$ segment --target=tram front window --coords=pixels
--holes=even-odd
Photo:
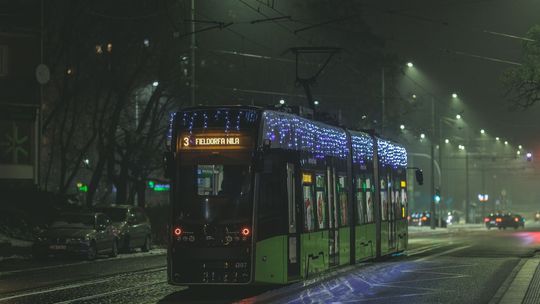
[[[180,189],[180,200],[179,205],[180,215],[180,219],[204,223],[221,223],[225,224],[230,222],[245,221],[251,219],[251,167],[246,165],[208,164],[198,164],[196,165],[187,165],[181,166],[180,173],[181,178]]]

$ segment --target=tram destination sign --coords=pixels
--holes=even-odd
[[[237,133],[207,133],[203,134],[183,134],[180,138],[179,145],[181,149],[188,150],[217,150],[244,149],[251,146],[251,138],[245,134]]]

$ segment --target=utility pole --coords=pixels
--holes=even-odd
[[[469,154],[467,150],[465,150],[465,169],[466,173],[465,180],[466,185],[465,186],[466,194],[465,192],[466,197],[465,206],[465,219],[466,223],[470,223],[469,214],[470,214],[470,210],[469,191]]]
[[[195,0],[191,0],[191,47],[190,45],[191,53],[191,94],[190,99],[192,107],[193,106],[195,106],[196,102],[195,100],[196,96],[195,97],[196,83],[195,71],[196,65],[196,57],[195,59],[196,53],[196,44],[195,21]]]
[[[431,204],[430,205],[430,212],[431,216],[430,221],[430,225],[431,229],[435,229],[436,225],[435,216],[436,207],[435,209],[435,181],[434,176],[435,160],[434,156],[435,134],[435,101],[434,97],[431,97],[431,127],[432,133],[431,131],[430,146],[431,170],[430,179],[431,195],[430,200]]]
[[[382,96],[381,103],[381,113],[382,111],[381,118],[381,136],[384,135],[385,119],[385,71],[384,66],[382,66],[381,70],[382,86],[381,84],[382,93],[381,91]]]
[[[439,149],[438,148],[439,169],[439,182],[438,187],[439,201],[438,205],[439,213],[438,211],[439,221],[439,226],[442,227],[442,220],[441,207],[443,203],[444,199],[443,198],[443,193],[442,189],[444,184],[443,181],[443,168],[442,170],[443,162],[442,160],[443,156],[442,131],[442,125],[440,115],[438,112],[437,120],[438,122],[437,142]]]

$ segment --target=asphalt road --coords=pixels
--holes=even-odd
[[[169,286],[166,282],[164,250],[154,250],[149,253],[122,254],[117,258],[104,258],[91,262],[57,259],[45,262],[26,260],[8,260],[0,262],[0,303],[215,303],[228,303],[238,301],[243,303],[264,302],[287,303],[327,303],[332,302],[355,303],[361,302],[380,303],[489,303],[520,261],[534,257],[535,251],[540,249],[540,226],[527,225],[528,229],[499,231],[474,228],[458,229],[441,229],[433,232],[428,229],[411,229],[411,234],[409,250],[403,254],[380,261],[347,267],[305,283],[270,289],[255,288],[193,289]]]

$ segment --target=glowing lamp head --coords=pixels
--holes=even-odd
[[[420,133],[420,138],[422,139],[426,139],[424,138],[426,137],[424,133],[422,133],[421,135]]]
[[[242,228],[241,232],[242,236],[246,237],[250,235],[251,232],[249,228],[245,227],[243,228]]]
[[[456,99],[457,97],[458,99],[458,95],[455,93],[453,93],[452,96],[452,98]]]
[[[456,119],[460,120],[462,117],[460,114],[457,114],[456,117]]]
[[[449,139],[445,139],[445,143],[448,144],[450,142]]]
[[[181,236],[183,232],[182,228],[178,227],[176,227],[173,231],[174,236],[179,237]]]
[[[412,68],[414,66],[412,62],[407,62],[407,67]]]
[[[279,102],[281,105],[285,104],[285,100],[284,99],[280,99]]]
[[[481,129],[480,132],[481,134],[485,134],[485,130],[483,129]]]
[[[402,123],[400,126],[401,131],[402,130],[406,129],[405,128],[405,127]]]

